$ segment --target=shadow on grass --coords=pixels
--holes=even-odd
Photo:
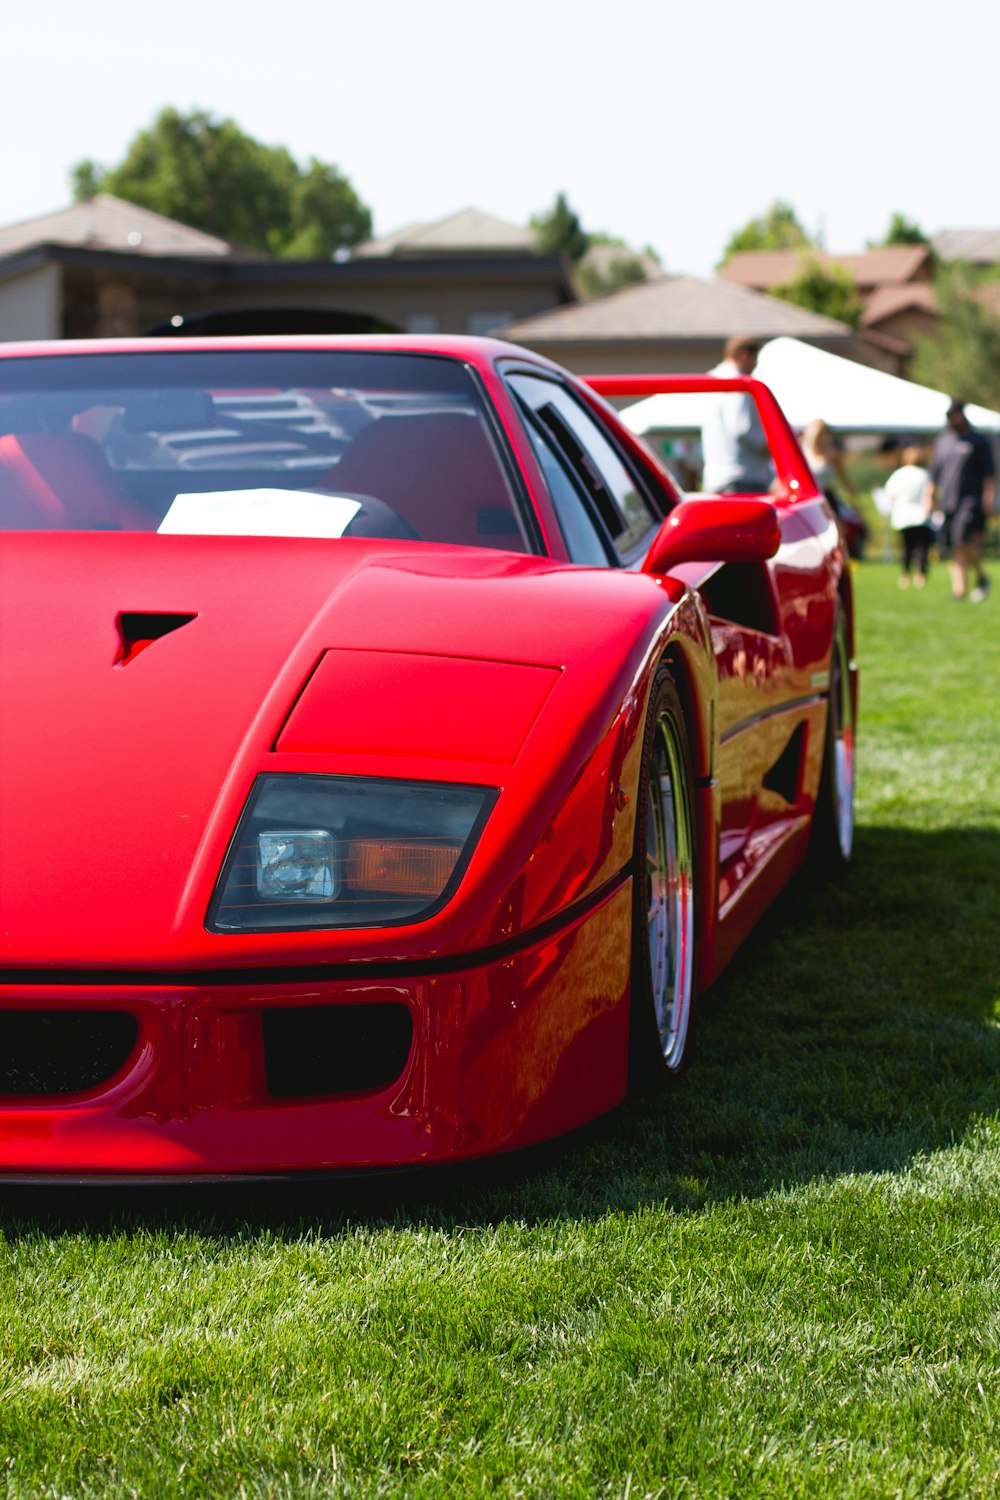
[[[846,1173],[890,1171],[961,1138],[972,1121],[1000,1107],[1000,908],[994,896],[1000,863],[1000,835],[989,828],[926,832],[878,828],[859,832],[856,862],[846,879],[821,891],[793,887],[759,926],[722,980],[702,1002],[694,1057],[685,1075],[653,1103],[631,1104],[566,1141],[487,1165],[353,1181],[149,1190],[0,1189],[1,1229],[18,1234],[39,1226],[114,1231],[154,1224],[241,1237],[265,1230],[296,1237],[310,1227],[334,1232],[352,1222],[454,1226],[604,1215],[654,1204],[678,1212]]]

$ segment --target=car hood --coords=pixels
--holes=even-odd
[[[581,570],[560,569],[546,560],[476,549],[409,547],[387,542],[87,534],[8,535],[0,553],[0,957],[5,966],[146,968],[247,961],[257,951],[204,933],[205,912],[227,845],[255,775],[266,768],[371,773],[501,783],[568,661],[565,642],[575,634],[558,597],[561,577],[579,620],[575,651],[611,632],[631,633],[613,584],[580,600]],[[490,671],[461,675],[456,692],[469,698],[457,747],[416,689],[388,744],[383,684],[394,657],[400,683],[414,660],[447,697],[447,679],[430,658],[491,663]],[[477,715],[474,695],[499,692],[507,728],[494,744],[485,704]],[[350,705],[323,740],[323,703],[333,701]]]

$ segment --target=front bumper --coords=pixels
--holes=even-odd
[[[411,1166],[459,1160],[520,1148],[571,1130],[615,1106],[626,1088],[632,889],[627,879],[590,911],[526,947],[455,972],[367,977],[360,965],[350,977],[268,981],[267,977],[231,983],[60,983],[0,983],[0,1014],[17,1033],[23,1019],[42,1015],[58,1029],[60,1018],[110,1013],[130,1018],[128,1056],[98,1085],[74,1093],[0,1092],[0,1178],[12,1179],[236,1176]],[[341,1023],[348,1008],[363,1024],[327,1027],[323,1016]],[[2,1087],[24,1088],[15,1069]]]

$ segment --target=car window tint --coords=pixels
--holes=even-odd
[[[518,371],[508,377],[512,387],[531,408],[583,485],[611,536],[618,556],[624,560],[630,558],[659,524],[659,520],[620,453],[594,417],[580,405],[567,388],[556,381]]]
[[[380,538],[526,551],[540,550],[535,520],[521,504],[521,488],[500,445],[478,382],[461,360],[407,353],[270,349],[187,351],[165,348],[162,353],[129,351],[0,360],[0,530],[117,530],[191,534]]]
[[[614,550],[604,538],[590,513],[586,499],[563,459],[544,430],[539,427],[533,414],[524,411],[525,426],[548,489],[568,553],[572,561],[591,566],[607,566],[615,559]]]

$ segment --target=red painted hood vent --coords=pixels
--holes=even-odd
[[[195,613],[131,612],[120,612],[117,621],[120,647],[115,660],[118,665],[126,666],[152,643],[177,630],[197,618]]]

